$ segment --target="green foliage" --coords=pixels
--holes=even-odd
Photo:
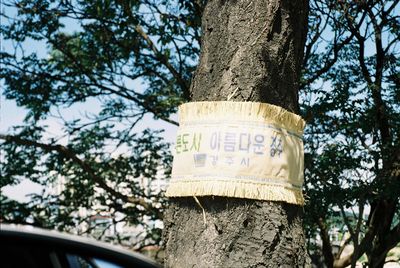
[[[88,224],[86,231],[91,232],[90,216],[97,215],[109,215],[117,221],[143,227],[143,244],[160,242],[161,228],[153,224],[160,217],[165,200],[160,192],[147,185],[158,178],[168,178],[170,171],[171,157],[168,146],[157,131],[145,130],[140,133],[140,122],[150,114],[156,119],[176,124],[171,117],[176,111],[178,105],[189,98],[189,83],[198,60],[201,29],[201,16],[206,1],[177,0],[173,1],[137,0],[133,1],[54,1],[6,1],[2,18],[1,33],[5,41],[13,41],[14,47],[1,52],[2,65],[0,77],[4,83],[4,96],[29,110],[23,126],[17,126],[6,135],[0,135],[3,161],[0,186],[15,185],[25,178],[47,186],[63,181],[63,188],[57,194],[46,189],[42,195],[33,196],[31,201],[23,204],[1,197],[1,219],[8,222],[25,222],[50,228],[71,229]],[[394,1],[329,1],[312,0],[310,4],[309,31],[305,51],[300,97],[302,114],[307,122],[305,137],[305,156],[306,230],[310,241],[326,231],[330,234],[338,227],[342,233],[352,231],[351,244],[359,247],[370,225],[374,228],[372,238],[364,249],[370,262],[382,246],[388,245],[385,234],[390,234],[398,226],[400,185],[399,173],[400,165],[400,113],[399,38],[398,2]],[[67,115],[81,103],[98,106],[99,110],[94,113],[84,113],[77,119]],[[49,118],[59,120],[64,125],[57,135],[51,134],[45,124]],[[45,56],[28,47],[30,43],[47,48]],[[90,215],[80,215],[81,210],[91,210]],[[119,242],[130,239],[126,237],[116,237]],[[381,224],[376,220],[377,214],[385,224]]]
[[[399,49],[395,44],[399,42],[399,35],[392,34],[399,25],[397,13],[399,7],[397,1],[371,1],[367,2],[339,1],[313,1],[306,54],[302,96],[302,112],[307,121],[307,126],[305,134],[306,164],[305,175],[306,179],[305,190],[308,199],[306,207],[306,220],[308,232],[313,238],[317,234],[323,235],[323,227],[318,221],[323,220],[331,237],[336,227],[351,235],[351,243],[355,247],[359,247],[362,241],[369,244],[360,250],[366,252],[370,262],[374,257],[374,251],[389,245],[385,244],[395,224],[393,213],[399,213],[400,180],[399,176],[400,120],[400,103],[397,97],[399,88],[398,74],[400,69]],[[367,231],[372,233],[374,238],[370,240],[364,239]],[[362,254],[355,253],[353,258],[357,260]],[[375,218],[378,213],[382,216],[379,220]],[[380,207],[384,203],[391,206]]]
[[[10,22],[2,25],[1,30],[5,40],[13,40],[22,44],[13,51],[5,51],[1,53],[3,64],[8,68],[2,68],[0,74],[7,86],[4,93],[7,98],[16,100],[19,105],[27,107],[33,120],[42,119],[48,115],[51,107],[68,107],[77,102],[83,102],[90,98],[100,98],[104,108],[99,119],[126,118],[133,120],[140,118],[143,113],[152,112],[156,118],[167,118],[186,97],[191,74],[194,70],[198,53],[199,29],[201,6],[185,1],[168,2],[160,5],[157,1],[17,1],[3,3],[8,6],[8,11],[16,10],[18,19],[8,16],[6,12],[1,15]],[[26,52],[26,45],[31,39],[40,41],[49,48],[48,56],[39,58],[37,54]],[[109,109],[116,101],[119,105],[120,114],[114,114],[114,109]]]
[[[152,180],[158,178],[167,178],[170,172],[171,158],[168,144],[159,136],[160,132],[156,132],[145,129],[143,133],[131,135],[128,142],[122,142],[117,135],[111,134],[109,125],[102,127],[95,125],[89,129],[85,129],[74,136],[70,137],[70,144],[64,149],[72,152],[81,159],[105,182],[113,189],[127,196],[145,200],[158,209],[151,209],[138,205],[124,204],[119,197],[99,186],[89,170],[67,155],[36,146],[16,144],[12,142],[4,142],[1,147],[5,158],[2,167],[2,186],[16,184],[24,177],[42,185],[45,189],[41,195],[32,194],[30,203],[22,204],[2,197],[2,219],[8,222],[21,223],[27,223],[48,228],[57,228],[67,230],[77,226],[85,221],[89,223],[89,215],[111,215],[115,216],[122,212],[125,216],[125,220],[131,224],[148,226],[145,219],[158,220],[164,199],[162,192],[152,189]],[[125,148],[126,152],[122,154],[115,154],[106,148],[106,142],[118,142],[119,146]],[[79,215],[80,209],[89,212]],[[159,242],[158,238],[152,242]],[[148,179],[143,183],[144,178]]]
[[[142,245],[161,242],[160,228],[153,224],[161,219],[164,200],[163,194],[154,184],[167,179],[170,173],[171,159],[169,144],[163,141],[162,131],[146,129],[142,131],[143,125],[137,124],[150,113],[154,118],[177,124],[170,117],[176,110],[178,105],[188,98],[188,87],[199,55],[200,23],[204,1],[193,2],[184,0],[170,1],[42,1],[3,1],[1,33],[6,43],[7,49],[1,52],[2,65],[0,76],[4,85],[3,95],[28,110],[23,126],[16,126],[2,137],[1,149],[2,158],[0,186],[16,185],[26,178],[41,185],[45,188],[43,194],[31,196],[31,201],[22,204],[1,196],[1,219],[7,222],[27,223],[44,227],[83,232],[94,232],[91,216],[104,215],[113,219],[113,226],[119,222],[138,227],[144,232]],[[80,109],[82,103],[95,106],[95,112],[82,111],[80,117],[70,116],[69,112]],[[55,131],[45,124],[56,121],[62,123],[62,128]]]

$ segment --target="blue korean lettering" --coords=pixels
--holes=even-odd
[[[210,144],[210,148],[213,150],[218,150],[219,152],[220,147],[221,137],[220,132],[213,132],[211,136]]]
[[[236,133],[228,132],[226,132],[224,136],[224,151],[227,152],[233,152],[235,151],[236,139]]]
[[[229,165],[235,164],[234,163],[234,157],[232,156],[226,156],[225,159],[225,163]]]
[[[242,158],[241,163],[241,165],[246,166],[248,167],[249,165],[249,158]]]
[[[265,145],[264,144],[265,136],[261,134],[258,134],[254,136],[254,140],[253,147],[254,147],[253,149],[255,154],[259,154],[260,155],[264,154]]]
[[[218,155],[210,155],[211,161],[212,166],[216,166],[218,162]]]
[[[250,136],[250,134],[248,133],[240,133],[239,140],[239,150],[241,151],[245,151],[249,152],[251,143]]]
[[[278,155],[279,158],[280,156],[283,151],[283,149],[282,140],[280,136],[278,138],[278,135],[274,135],[276,136],[272,136],[271,139],[270,153],[271,157],[275,157],[275,155]]]

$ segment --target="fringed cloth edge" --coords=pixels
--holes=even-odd
[[[242,182],[212,181],[208,180],[206,181],[179,181],[171,182],[166,192],[166,196],[171,197],[198,196],[219,196],[241,198],[269,201],[280,201],[303,206],[304,204],[304,199],[301,190],[289,189],[283,186],[276,185],[260,184]]]
[[[210,121],[223,119],[236,121],[239,120],[263,123],[268,124],[274,124],[278,126],[302,135],[305,125],[305,121],[298,115],[290,112],[280,107],[271,104],[255,102],[243,102],[221,101],[205,101],[203,102],[191,102],[183,104],[179,107],[179,123],[184,125],[187,122],[200,121]]]

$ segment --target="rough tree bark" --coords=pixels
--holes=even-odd
[[[298,112],[298,88],[306,31],[308,7],[308,0],[211,0],[207,3],[203,16],[202,27],[203,35],[200,62],[191,85],[192,101],[217,100],[246,101],[266,102],[277,105],[293,112]],[[165,229],[164,236],[166,254],[165,267],[306,267],[310,265],[306,251],[305,240],[302,225],[302,207],[283,203],[219,197],[206,197],[198,198],[205,211],[206,224],[203,220],[203,209],[191,198],[172,198],[164,216]]]

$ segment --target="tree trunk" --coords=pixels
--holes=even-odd
[[[202,27],[203,35],[200,62],[191,85],[192,101],[214,100],[251,101],[271,103],[282,107],[292,112],[298,112],[298,88],[303,50],[306,34],[308,4],[306,0],[211,0],[207,3],[203,16]],[[301,267],[310,266],[302,225],[302,210],[300,206],[286,204],[282,202],[269,202],[244,199],[217,197],[206,197],[198,198],[200,204],[191,198],[172,198],[164,216],[165,229],[164,236],[166,254],[165,267]],[[206,222],[203,218],[203,208]]]
[[[375,204],[370,207],[374,208],[370,212],[376,214],[375,217],[374,225],[376,229],[375,231],[376,233],[371,246],[367,249],[366,253],[368,258],[368,263],[369,267],[374,268],[383,268],[387,254],[391,248],[391,246],[387,244],[388,238],[390,235],[391,225],[393,221],[395,214],[397,204],[397,200],[390,199],[392,200],[380,200]]]

